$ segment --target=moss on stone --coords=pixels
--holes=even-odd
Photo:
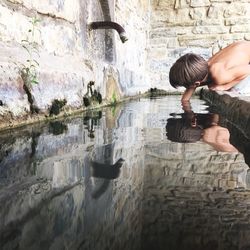
[[[54,115],[58,115],[61,111],[64,106],[65,106],[67,102],[66,99],[61,100],[55,99],[52,103],[52,104],[49,111],[50,116]]]

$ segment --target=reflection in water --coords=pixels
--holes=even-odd
[[[92,197],[95,198],[95,199],[100,197],[107,189],[110,183],[110,181],[109,180],[118,178],[118,177],[120,173],[120,169],[122,166],[124,162],[124,159],[120,158],[116,163],[111,165],[107,163],[94,162],[94,161],[91,162],[92,172],[93,170],[92,176],[97,178],[101,178],[104,179],[100,186],[92,193]]]
[[[0,237],[1,249],[110,249],[129,249],[133,250],[160,249],[248,249],[250,242],[247,236],[250,214],[248,207],[250,203],[250,181],[248,168],[241,153],[245,154],[246,146],[234,144],[235,139],[239,134],[234,135],[235,129],[228,120],[206,112],[207,107],[202,101],[194,99],[192,113],[177,106],[181,102],[175,95],[162,98],[143,99],[117,106],[115,110],[107,108],[100,111],[92,111],[81,116],[43,124],[39,124],[0,134]],[[221,147],[228,146],[229,142],[240,152],[217,152]]]
[[[86,128],[88,132],[88,136],[91,138],[92,138],[96,137],[94,135],[95,129],[94,131],[94,126],[96,126],[98,125],[98,121],[100,120],[102,116],[102,112],[100,111],[88,111],[84,117],[83,119],[85,127]]]
[[[49,132],[53,134],[54,135],[59,135],[67,131],[67,124],[66,126],[63,122],[57,121],[52,121],[54,122],[50,122],[49,125]]]
[[[229,140],[230,136],[229,130],[226,128],[222,127],[218,125],[214,125],[209,128],[205,129],[204,132],[203,137],[203,141],[214,147],[215,150],[223,152],[237,152],[237,149],[231,144]]]
[[[228,129],[219,125],[219,118],[217,114],[201,114],[190,112],[188,113],[179,114],[182,118],[169,118],[167,122],[166,128],[168,139],[175,142],[184,142],[182,143],[196,142],[200,140],[212,146],[216,150],[222,152],[237,152],[238,150],[229,142],[230,134]]]
[[[114,179],[118,177],[120,173],[120,167],[121,169],[123,162],[124,164],[124,159],[120,158],[115,164],[111,165],[105,164],[107,163],[92,162],[93,174],[94,177],[108,179]]]
[[[250,154],[249,150],[250,140],[243,131],[238,128],[237,125],[231,122],[226,118],[214,113],[194,113],[191,108],[191,106],[186,104],[187,105],[183,107],[184,113],[176,114],[169,114],[174,117],[168,119],[166,126],[166,130],[168,139],[175,142],[180,142],[185,143],[196,142],[200,140],[212,146],[216,150],[220,152],[241,152],[244,156],[246,164],[250,165]],[[213,111],[215,110],[213,107]]]
[[[250,167],[250,142],[249,131],[247,130],[241,129],[242,125],[243,124],[239,124],[238,123],[239,119],[241,123],[242,123],[241,118],[240,118],[237,120],[232,119],[234,118],[224,116],[221,114],[220,114],[222,126],[227,128],[230,134],[230,143],[235,146],[238,150],[240,152],[244,155],[245,160],[246,164]],[[236,111],[237,113],[237,108]]]

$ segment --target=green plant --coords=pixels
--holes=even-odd
[[[33,84],[38,84],[38,70],[39,64],[37,60],[34,58],[39,57],[40,57],[39,52],[39,45],[36,41],[35,39],[35,35],[37,31],[41,32],[40,31],[37,26],[37,24],[41,21],[35,17],[29,22],[31,23],[31,27],[28,31],[27,38],[22,40],[22,47],[27,51],[28,55],[28,59],[27,59],[25,64],[22,64],[21,72],[21,76],[23,80],[25,85],[30,88]]]
[[[116,105],[117,103],[117,99],[116,94],[114,91],[112,94],[111,101],[111,105]]]
[[[116,112],[116,105],[112,105],[111,107],[111,111],[113,118],[115,116]]]
[[[50,108],[50,116],[54,115],[58,115],[61,111],[64,106],[66,105],[67,101],[66,99],[61,100],[55,99],[55,101],[54,99]]]

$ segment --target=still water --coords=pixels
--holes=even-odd
[[[202,100],[193,99],[190,106],[181,108],[180,97],[169,96],[161,98],[142,99],[96,111],[91,111],[72,118],[35,125],[0,133],[0,249],[24,249],[45,250],[49,249],[128,250],[228,249],[250,249],[250,183],[248,169],[246,148],[249,142],[226,117],[222,117],[214,112],[210,113],[209,108]]]

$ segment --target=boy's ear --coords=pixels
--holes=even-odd
[[[195,87],[196,88],[200,86],[201,82],[200,81],[196,81],[193,85],[193,87]]]

